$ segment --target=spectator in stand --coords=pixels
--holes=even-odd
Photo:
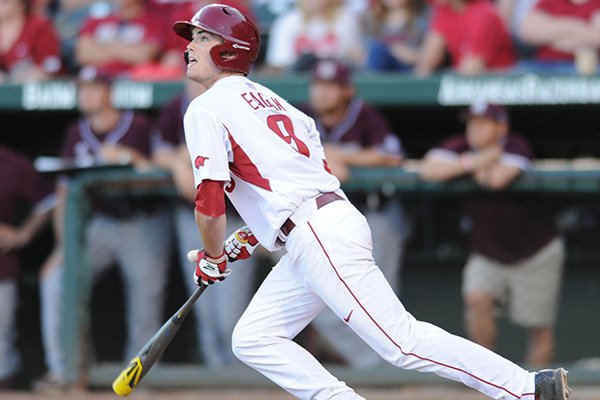
[[[591,51],[597,55],[600,50],[600,0],[540,0],[532,11],[525,17],[521,27],[521,36],[523,41],[537,47],[538,49],[534,62],[527,66],[547,71],[562,71],[573,72],[575,55],[579,52]]]
[[[18,251],[29,243],[49,219],[51,206],[50,195],[52,190],[50,184],[40,177],[26,157],[6,147],[0,145],[0,211],[0,391],[15,388],[17,374],[20,366],[20,359],[16,346],[16,319],[19,263]],[[30,206],[30,210],[22,222],[15,218],[23,210],[24,205]]]
[[[310,88],[310,104],[302,108],[304,112],[315,120],[316,128],[320,133],[328,164],[333,174],[342,182],[347,181],[351,175],[351,167],[356,166],[368,167],[399,166],[404,158],[400,141],[392,131],[383,116],[373,107],[356,95],[350,68],[343,63],[332,59],[324,59],[319,61],[313,71],[313,81]],[[404,213],[398,198],[376,191],[367,193],[358,191],[347,193],[349,199],[365,216],[372,231],[374,259],[394,291],[398,294],[403,251],[407,230]],[[356,335],[331,310],[325,310],[312,322],[315,328],[347,363],[354,367],[368,368],[383,362],[380,356],[376,353]]]
[[[46,79],[56,75],[61,71],[61,64],[59,40],[51,21],[41,16],[31,14],[29,9],[27,0],[1,0],[0,5],[0,82],[14,82],[19,83],[29,81]]]
[[[111,5],[107,2],[103,1],[83,0],[59,0],[58,8],[53,18],[54,23],[60,39],[61,47],[61,52],[64,66],[67,73],[76,73],[79,67],[75,58],[75,46],[79,38],[79,34],[84,23],[88,17],[92,16],[96,18],[106,17],[111,11]]]
[[[525,364],[532,366],[544,366],[552,362],[555,348],[554,330],[565,254],[564,243],[557,233],[546,208],[532,197],[524,198],[505,191],[528,167],[532,157],[530,145],[524,137],[509,133],[508,114],[503,106],[482,102],[472,104],[467,115],[466,134],[451,137],[427,153],[422,166],[421,177],[429,181],[446,181],[465,176],[471,177],[483,190],[465,198],[465,210],[471,225],[471,252],[463,273],[463,294],[466,310],[466,328],[471,339],[487,348],[494,349],[497,337],[496,318],[499,305],[507,306],[510,318],[517,324],[527,328],[529,337]]]
[[[110,267],[118,264],[125,288],[127,335],[126,347],[124,357],[129,361],[160,326],[163,321],[162,309],[164,302],[168,268],[170,261],[171,239],[169,234],[170,216],[159,198],[147,196],[113,195],[115,196],[92,198],[92,215],[86,224],[85,241],[91,270],[95,280]],[[65,161],[74,161],[76,165],[88,165],[92,161],[97,164],[131,163],[134,167],[144,167],[150,163],[151,137],[151,122],[141,115],[128,110],[117,110],[111,103],[111,81],[109,76],[98,72],[93,67],[81,69],[78,91],[78,107],[83,116],[67,130],[62,155]],[[56,236],[56,247],[42,269],[40,275],[40,289],[42,334],[48,373],[34,383],[34,389],[40,391],[53,391],[65,389],[65,357],[61,334],[62,319],[67,318],[61,304],[64,267],[63,251],[64,241],[65,202],[69,181],[64,175],[58,182],[56,192],[58,204],[54,216]]]
[[[275,19],[269,34],[269,40],[266,55],[267,71],[271,72],[292,71],[304,71],[312,68],[316,58],[333,57],[358,65],[362,64],[364,56],[362,30],[359,18],[347,8],[342,0],[298,0],[297,4],[293,9]]]
[[[528,13],[532,10],[535,5],[537,0],[496,0],[495,3],[497,9],[508,28],[519,60],[524,60],[531,59],[534,55],[534,47],[522,41],[520,32],[523,20]]]
[[[187,255],[190,249],[203,247],[202,243],[198,243],[198,230],[194,216],[194,201],[196,194],[194,183],[192,165],[185,141],[183,117],[190,102],[205,91],[204,87],[194,81],[186,80],[185,92],[178,96],[165,106],[159,116],[154,133],[154,160],[156,164],[170,170],[176,187],[180,195],[179,204],[175,207],[176,230],[179,252],[179,260],[187,288],[190,295],[197,287],[192,279],[187,279],[192,271]],[[254,288],[254,276],[258,257],[235,262],[236,272],[218,290],[207,291],[203,296],[203,300],[194,307],[196,326],[201,353],[205,365],[212,368],[218,368],[238,363],[231,349],[231,336],[235,325],[250,301]],[[245,224],[231,206],[227,206],[227,232],[230,234]]]
[[[146,0],[119,0],[115,11],[108,16],[99,18],[89,17],[84,24],[75,47],[75,54],[78,64],[82,66],[93,66],[114,77],[130,77],[136,74],[136,69],[144,69],[156,63],[161,53],[164,49],[165,37],[158,17],[147,11]]]
[[[433,13],[430,30],[426,35],[417,62],[415,71],[418,76],[427,76],[437,71],[444,64],[446,52],[448,52],[453,70],[463,75],[472,76],[489,71],[506,70],[514,65],[516,61],[512,42],[506,26],[493,4],[490,0],[434,0]]]
[[[412,70],[417,58],[418,50],[427,29],[428,19],[423,2],[419,0],[374,0],[367,14],[366,24],[369,37],[367,48],[366,68],[375,71],[399,71],[404,72]]]

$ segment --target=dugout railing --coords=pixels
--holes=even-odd
[[[83,242],[86,220],[90,213],[90,198],[95,193],[124,193],[162,195],[166,197],[175,197],[176,193],[168,173],[163,170],[154,169],[139,171],[123,166],[119,167],[83,170],[73,174],[69,187],[66,203],[65,224],[65,262],[63,310],[64,319],[62,338],[66,351],[66,375],[69,382],[77,382],[88,379],[91,386],[108,386],[123,366],[122,362],[98,365],[90,362],[88,351],[84,345],[88,339],[90,323],[90,300],[92,289],[92,278]],[[593,160],[582,163],[563,161],[553,161],[537,162],[534,167],[513,184],[510,191],[556,194],[563,196],[591,196],[596,198],[600,191],[600,166]],[[418,176],[418,162],[409,161],[401,168],[362,168],[352,170],[352,179],[343,185],[345,190],[381,190],[386,193],[421,195],[458,195],[478,189],[470,180],[460,180],[444,183],[431,183],[420,180]],[[217,371],[191,365],[172,366],[158,364],[145,380],[145,385],[167,387],[189,387],[218,385],[221,374]],[[352,384],[382,386],[406,383],[435,382],[438,378],[432,375],[399,370],[391,367],[370,371],[359,371],[343,368],[336,368],[336,374]],[[600,383],[600,369],[571,366],[571,378],[574,383]],[[248,369],[242,369],[236,372],[235,386],[253,386],[269,384],[262,376]],[[590,349],[590,356],[600,353],[597,349]]]

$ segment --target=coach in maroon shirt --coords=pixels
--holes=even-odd
[[[154,197],[120,194],[103,198],[92,196],[92,213],[85,227],[85,246],[93,276],[97,276],[114,265],[118,266],[125,286],[127,321],[127,341],[124,357],[130,359],[158,328],[162,320],[162,309],[164,302],[166,278],[170,255],[170,221],[168,210]],[[78,162],[82,165],[99,164],[129,163],[137,167],[148,166],[151,147],[151,123],[146,117],[133,111],[115,109],[111,102],[111,77],[93,68],[88,67],[81,70],[78,91],[78,108],[82,115],[67,131],[62,156],[67,160]],[[64,365],[65,357],[60,335],[63,315],[60,294],[62,290],[64,265],[61,255],[64,238],[60,234],[55,252],[58,256],[45,263],[40,280],[43,337],[49,373],[34,383],[34,388],[41,391],[65,389]],[[57,189],[57,232],[63,232],[65,205],[69,178],[61,177]]]
[[[17,279],[19,267],[19,261],[17,251],[30,242],[34,236],[47,222],[50,208],[48,202],[44,201],[51,192],[51,185],[40,177],[26,157],[10,149],[0,145],[0,299],[0,390],[13,387],[20,364],[20,358],[16,349],[16,340],[15,313],[17,305]],[[22,211],[24,206],[32,208],[24,221],[19,221],[15,218]]]
[[[565,253],[563,241],[557,235],[550,215],[545,215],[543,203],[530,204],[530,200],[505,191],[528,167],[532,156],[530,145],[522,135],[509,134],[508,115],[503,106],[478,101],[471,106],[466,116],[467,124],[466,134],[453,136],[428,152],[423,163],[421,174],[424,180],[445,181],[464,176],[471,177],[483,190],[464,198],[465,211],[471,225],[470,236],[470,254],[463,276],[463,293],[466,309],[467,331],[473,340],[491,349],[495,348],[496,332],[495,318],[497,304],[506,306],[511,320],[529,330],[529,344],[525,361],[526,365],[543,366],[552,362],[554,351],[554,327]]]

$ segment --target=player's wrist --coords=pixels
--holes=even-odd
[[[205,250],[204,253],[204,258],[208,261],[216,264],[220,264],[226,260],[226,255],[224,250],[224,248],[218,256],[213,256],[210,254]]]

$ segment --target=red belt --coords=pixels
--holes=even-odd
[[[334,192],[328,192],[320,195],[315,198],[317,209],[319,209],[332,202],[338,200],[344,200],[343,197]],[[296,226],[288,217],[283,224],[280,229],[284,236],[288,236],[295,227]],[[276,240],[281,243],[279,239]]]

